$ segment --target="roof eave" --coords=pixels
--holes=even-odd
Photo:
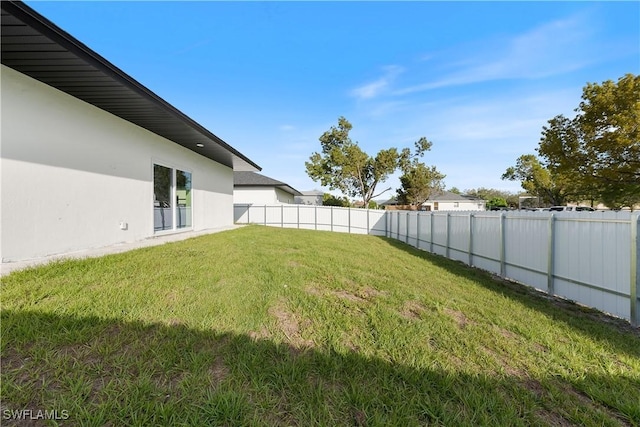
[[[106,75],[126,91],[132,91],[138,96],[137,100],[159,109],[177,120],[175,127],[170,129],[171,132],[159,131],[164,126],[151,124],[153,117],[142,117],[139,121],[119,114],[109,107],[105,108],[106,103],[93,102],[35,76],[37,73],[24,72],[26,68],[15,64],[7,66],[82,100],[178,144],[196,153],[236,170],[251,171],[262,170],[259,166],[241,153],[128,75],[94,51],[46,18],[22,2],[10,0],[4,0],[0,3],[3,10],[35,31],[50,40],[58,46]],[[172,137],[170,133],[178,134],[185,131],[191,133],[187,141]],[[209,148],[203,142],[212,142]],[[5,55],[3,54],[1,63],[5,63]],[[198,143],[205,146],[199,148]],[[68,75],[73,76],[72,70]],[[3,34],[2,41],[6,40]]]

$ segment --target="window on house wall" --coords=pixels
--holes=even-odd
[[[154,214],[154,232],[187,228],[192,227],[192,200],[191,173],[155,164],[154,164],[153,180],[154,184],[154,200],[153,204]]]
[[[434,211],[435,211],[439,210],[439,202],[434,202],[433,209],[434,207]]]
[[[458,208],[459,206],[459,202],[454,202],[454,207]]]

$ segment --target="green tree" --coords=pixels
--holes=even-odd
[[[400,178],[401,188],[397,190],[397,196],[399,204],[421,205],[428,200],[430,196],[444,191],[444,181],[445,175],[436,170],[436,166],[427,166],[423,163],[416,161],[405,167],[403,175]]]
[[[488,202],[495,198],[500,198],[505,200],[508,206],[518,206],[518,198],[519,194],[501,190],[490,188],[481,187],[477,189],[469,189],[465,190],[464,195],[470,196],[477,197]]]
[[[339,117],[337,127],[333,126],[319,138],[322,148],[321,153],[315,152],[305,164],[307,173],[312,179],[333,190],[338,190],[350,197],[359,198],[363,201],[363,206],[368,206],[370,200],[389,190],[389,188],[376,194],[376,188],[401,166],[410,162],[411,154],[409,149],[398,150],[394,148],[380,150],[374,157],[370,156],[361,149],[357,142],[353,142],[349,136],[352,125],[343,117]],[[420,149],[415,153],[420,155],[431,147],[431,143],[422,137],[415,145]]]
[[[538,196],[546,202],[552,205],[563,205],[571,193],[570,187],[566,178],[553,173],[548,169],[544,167],[535,155],[531,154],[527,154],[519,157],[516,162],[515,166],[509,167],[501,177],[503,180],[520,181],[522,187],[528,194]]]
[[[486,207],[489,211],[490,210],[494,208],[505,208],[509,207],[508,203],[507,203],[506,199],[505,199],[501,197],[494,197],[487,201]]]
[[[461,192],[458,188],[454,186],[455,187],[451,187],[448,191],[452,193],[460,195],[461,193]]]
[[[587,198],[600,200],[612,208],[627,206],[631,207],[640,201],[640,76],[628,74],[618,79],[617,83],[609,80],[601,84],[589,83],[583,89],[582,100],[576,110],[577,114],[573,120],[560,115],[550,119],[547,126],[543,127],[542,136],[537,150],[551,172],[557,175],[571,176],[575,191]]]
[[[347,207],[351,206],[349,200],[345,197],[340,198],[333,195],[329,193],[324,193],[323,196],[323,206],[332,206]]]

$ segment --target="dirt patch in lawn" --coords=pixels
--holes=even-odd
[[[387,291],[380,291],[371,287],[364,287],[364,288],[352,291],[344,290],[323,290],[314,286],[309,286],[305,289],[309,294],[317,296],[325,296],[329,295],[345,300],[360,303],[368,302],[374,298],[387,295]]]
[[[416,301],[406,301],[400,313],[404,317],[411,320],[417,320],[421,318],[426,309],[422,304]]]
[[[560,415],[556,413],[545,410],[540,409],[535,412],[536,417],[540,419],[545,425],[557,427],[573,426],[574,424],[569,421]]]
[[[230,372],[228,367],[225,364],[221,357],[216,357],[213,363],[209,368],[208,372],[210,380],[213,385],[216,385],[223,381],[226,377],[227,378]]]
[[[249,337],[257,341],[270,338],[272,336],[271,335],[267,328],[263,327],[262,327],[260,331],[253,331],[249,332]]]
[[[495,350],[485,346],[484,345],[481,349],[495,360],[497,364],[501,366],[506,374],[511,377],[522,378],[527,378],[526,372],[523,370],[516,367],[512,366],[506,356],[498,353]]]
[[[338,297],[339,298],[350,301],[355,302],[366,302],[367,300],[347,291],[342,290],[344,291],[335,291],[331,292],[331,294]]]
[[[361,292],[358,292],[366,299],[372,299],[376,297],[387,296],[388,292],[384,291],[380,291],[376,289],[369,287],[364,287]]]
[[[308,326],[309,321],[300,321],[297,315],[289,310],[288,309],[283,301],[280,301],[269,309],[269,314],[275,318],[277,322],[277,326],[283,333],[289,342],[289,344],[298,349],[305,348],[309,348],[314,346],[313,341],[303,339],[301,335],[301,330]]]
[[[460,311],[447,308],[445,309],[444,310],[445,314],[452,318],[460,329],[464,329],[467,325],[471,323],[464,313]]]

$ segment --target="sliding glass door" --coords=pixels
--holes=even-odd
[[[176,228],[187,228],[192,226],[191,195],[191,173],[179,170],[176,170],[176,188],[177,216]]]
[[[190,228],[192,225],[192,198],[191,173],[184,171],[154,164],[153,172],[154,194],[153,211],[154,209],[154,231],[174,230],[184,228]]]

